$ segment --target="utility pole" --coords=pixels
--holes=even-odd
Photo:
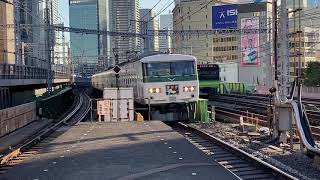
[[[273,41],[274,61],[275,66],[274,70],[275,72],[274,79],[276,83],[278,80],[278,66],[277,68],[278,60],[278,51],[277,46],[278,40],[277,42],[278,34],[278,25],[277,14],[278,16],[277,9],[277,0],[273,0],[273,15],[272,13],[273,21]]]
[[[51,0],[46,0],[45,9],[45,21],[46,39],[46,45],[45,50],[47,57],[46,57],[48,62],[47,73],[47,92],[49,96],[52,94],[52,75],[51,68],[52,64],[51,55],[51,44],[50,37],[51,33],[50,20],[52,19],[49,17],[53,15],[50,12],[49,2],[51,6],[52,4]]]
[[[288,42],[288,15],[287,4],[287,0],[282,0],[281,2],[280,15],[279,20],[280,18],[279,25],[279,35],[280,33],[279,40],[279,52],[278,59],[280,59],[276,65],[276,67],[277,65],[279,70],[278,74],[280,75],[279,80],[279,97],[281,102],[285,102],[289,99],[286,98],[289,96],[290,82],[290,65],[289,61]]]
[[[273,101],[274,103],[272,109],[273,107],[273,112],[272,131],[272,139],[276,140],[279,136],[279,128],[278,123],[279,125],[279,120],[276,113],[277,107],[280,103],[280,101],[278,98],[279,91],[278,86],[278,55],[277,51],[278,51],[277,45],[278,41],[277,42],[278,34],[278,24],[277,17],[278,19],[277,6],[277,0],[273,0],[272,3],[272,15],[273,25],[272,30],[273,28],[273,34],[272,38],[273,42],[273,51],[274,69],[273,88],[272,87],[273,91],[270,93],[273,93]]]
[[[281,0],[281,4],[279,16],[277,11],[277,0],[273,0],[273,30],[274,28],[273,37],[274,61],[275,68],[274,77],[274,84],[273,88],[270,92],[274,93],[273,115],[272,128],[272,139],[284,144],[288,143],[287,142],[287,132],[290,131],[290,140],[291,150],[293,147],[293,141],[292,118],[292,106],[289,102],[287,98],[289,94],[288,86],[289,84],[289,73],[288,40],[288,23],[287,0]],[[278,16],[280,20],[278,24]],[[278,37],[278,33],[281,35]]]
[[[297,82],[298,84],[298,100],[299,104],[302,104],[301,96],[302,84],[302,62],[301,55],[302,57],[301,50],[301,36],[302,32],[301,27],[301,13],[302,9],[301,4],[301,0],[297,0],[299,1],[298,6],[298,7],[295,11],[295,13],[298,13],[298,20],[299,18],[298,25],[298,30],[296,32],[298,35],[298,46],[299,44],[298,51],[298,78]],[[302,113],[301,111],[300,113]]]

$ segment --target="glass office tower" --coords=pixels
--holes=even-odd
[[[83,33],[70,33],[70,42],[73,65],[74,74],[81,77],[85,77],[89,78],[93,74],[104,69],[108,66],[110,59],[110,52],[109,48],[110,46],[109,39],[106,35],[98,34],[86,34],[84,29]],[[70,0],[69,5],[70,27],[77,28],[86,29],[93,30],[109,30],[108,22],[108,0]]]

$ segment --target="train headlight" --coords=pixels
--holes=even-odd
[[[153,93],[160,93],[161,92],[161,88],[150,88],[149,87],[148,92],[152,94]]]
[[[194,92],[195,91],[195,87],[193,86],[186,86],[183,88],[184,92]]]

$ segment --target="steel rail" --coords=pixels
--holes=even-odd
[[[58,122],[54,124],[51,126],[47,127],[34,135],[33,136],[22,143],[17,145],[9,152],[0,158],[0,165],[4,165],[5,164],[15,157],[17,156],[23,151],[29,147],[37,143],[47,137],[50,132],[52,132],[56,130],[64,123],[69,120],[78,112],[81,107],[83,103],[83,98],[81,95],[79,98],[79,101],[76,107],[65,117]]]
[[[239,157],[244,160],[248,162],[256,167],[258,167],[258,170],[262,170],[261,173],[266,174],[266,173],[270,173],[275,179],[289,179],[296,180],[298,179],[274,166],[242,150],[210,134],[191,125],[189,125],[179,122],[179,123],[183,129],[184,128],[196,134],[202,138],[211,142],[216,145],[217,145],[228,152],[229,152],[234,156]],[[233,173],[237,175],[237,174],[237,172],[233,172]],[[232,157],[225,157],[227,159]],[[241,175],[238,175],[239,176],[241,177]],[[212,158],[215,159],[214,157]],[[213,155],[214,156],[214,152]]]

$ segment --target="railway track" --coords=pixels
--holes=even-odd
[[[242,95],[237,95],[233,94],[234,95],[228,95],[214,96],[209,99],[213,101],[213,102],[220,103],[227,103],[231,105],[229,106],[235,106],[237,109],[247,111],[245,110],[259,114],[267,116],[268,113],[267,108],[269,106],[270,102],[270,98],[265,96]],[[314,126],[320,126],[320,111],[316,111],[320,109],[320,99],[312,99],[304,98],[303,100],[303,104],[308,107],[307,108],[307,113],[310,124]]]
[[[215,161],[224,167],[229,170],[241,179],[255,179],[259,180],[272,179],[298,179],[291,175],[267,163],[261,159],[252,155],[225,142],[216,137],[205,132],[193,126],[188,125],[181,123],[176,127],[172,127],[180,133],[189,141]]]
[[[267,127],[271,126],[269,124],[268,116],[263,115],[259,114],[249,113],[245,111],[235,110],[237,109],[232,109],[224,107],[215,107],[215,111],[216,113],[217,119],[226,120],[226,119],[230,122],[239,124],[241,115],[244,119],[244,121],[249,123],[256,124],[256,121],[259,125]],[[316,141],[320,141],[320,127],[315,126],[311,126],[311,130],[314,138],[315,138]],[[212,109],[208,109],[209,113],[211,110]]]
[[[47,143],[45,142],[50,141],[55,138],[49,136],[64,125],[73,125],[83,120],[85,116],[86,116],[90,109],[89,102],[90,98],[84,92],[80,92],[75,103],[74,102],[73,108],[68,114],[57,122],[53,123],[49,126],[43,129],[29,138],[14,147],[8,152],[5,153],[0,159],[0,174],[4,173],[9,169],[18,164],[24,160],[35,154],[42,149],[40,143]]]

